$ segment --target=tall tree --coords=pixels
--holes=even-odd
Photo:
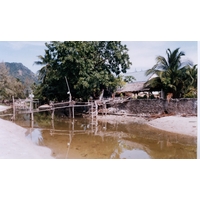
[[[146,75],[154,75],[154,77],[149,80],[145,83],[145,86],[150,87],[153,89],[157,89],[163,90],[164,94],[165,97],[167,93],[173,93],[173,97],[175,98],[179,98],[183,96],[184,94],[184,87],[186,87],[185,82],[189,77],[187,73],[188,68],[189,66],[189,69],[192,64],[193,63],[189,60],[182,63],[181,58],[186,55],[183,51],[179,51],[179,48],[178,48],[171,52],[172,51],[168,48],[166,52],[167,56],[167,60],[165,57],[161,56],[157,56],[156,59],[157,63],[150,69],[146,71]]]
[[[185,73],[183,77],[184,86],[183,87],[183,94],[184,94],[183,96],[187,98],[188,97],[196,98],[197,96],[197,79],[198,75],[197,68],[197,64],[193,66],[187,66],[186,70],[185,68]]]
[[[115,81],[118,77],[121,72],[125,73],[128,68],[129,70],[131,63],[129,60],[128,50],[126,46],[121,44],[121,42],[113,41],[109,42],[101,41],[88,41],[90,42],[82,41],[67,41],[63,42],[51,42],[45,44],[47,48],[44,56],[39,56],[40,61],[34,64],[44,64],[43,68],[39,72],[39,76],[41,83],[36,92],[40,91],[41,96],[43,96],[49,99],[55,99],[62,100],[67,98],[67,88],[65,82],[65,76],[69,83],[69,86],[71,91],[72,97],[77,98],[82,98],[86,100],[91,96],[94,98],[98,97],[102,89],[109,93],[113,91],[116,87],[117,81]]]

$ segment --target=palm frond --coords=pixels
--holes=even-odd
[[[177,48],[173,51],[172,52],[169,48],[166,50],[167,58],[166,60],[163,56],[157,56],[156,59],[156,65],[155,65],[150,69],[146,71],[146,75],[148,75],[155,74],[157,77],[150,80],[145,83],[146,86],[154,87],[156,88],[160,87],[161,88],[166,92],[172,92],[176,97],[180,97],[180,94],[183,93],[183,86],[185,91],[187,87],[188,87],[192,85],[194,87],[197,82],[196,79],[197,70],[195,69],[196,67],[191,68],[192,64],[191,60],[187,60],[184,62],[181,61],[182,57],[186,54],[178,48]]]

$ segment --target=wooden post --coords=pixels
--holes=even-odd
[[[74,120],[74,105],[72,105],[72,108],[73,118]]]
[[[98,112],[98,105],[96,101],[95,102],[95,112],[97,118]]]
[[[103,114],[106,115],[107,115],[107,111],[106,102],[103,102]]]
[[[31,128],[35,127],[34,126],[34,121],[32,119],[31,124]],[[32,132],[32,131],[31,130],[31,132]]]
[[[69,102],[73,101],[72,100],[72,98],[69,86],[68,81],[65,75],[65,79],[67,84],[68,90],[67,94],[69,94]]]
[[[54,120],[54,113],[55,109],[53,109],[51,115],[51,119]]]
[[[71,113],[71,107],[69,106],[69,117],[71,118],[72,113]],[[69,104],[70,105],[70,104]]]
[[[98,121],[96,117],[95,122],[95,130],[94,135],[97,135],[98,129]]]
[[[54,130],[55,128],[54,124],[54,120],[51,120],[52,129]]]
[[[31,120],[34,121],[34,115],[32,110],[31,113]]]
[[[70,102],[69,102],[70,116],[71,118],[71,115],[74,120],[74,102],[72,101]]]
[[[73,118],[72,125],[72,133],[74,136],[74,123],[75,123]]]
[[[14,121],[15,119],[15,107],[14,96],[12,97],[13,99],[13,116],[12,120]]]
[[[31,93],[29,97],[30,97],[30,117],[32,121],[34,120],[33,109],[33,99],[34,95]]]
[[[92,125],[93,123],[93,102],[91,102],[91,111],[92,121]]]

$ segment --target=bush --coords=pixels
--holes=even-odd
[[[147,99],[147,95],[142,96],[144,97],[140,96],[137,96],[137,99]]]
[[[150,97],[150,99],[155,99],[155,96],[152,94]]]

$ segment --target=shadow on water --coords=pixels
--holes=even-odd
[[[35,114],[34,118],[34,122],[30,122],[29,115],[20,115],[15,123],[21,126],[27,128],[26,137],[39,146],[44,146],[50,148],[54,158],[61,159],[81,159],[85,158],[102,159],[136,159],[179,158],[191,158],[193,159],[197,157],[197,138],[195,137],[172,133],[160,130],[144,124],[131,122],[129,123],[102,121],[83,118],[67,119],[56,119],[52,121],[49,114]]]

